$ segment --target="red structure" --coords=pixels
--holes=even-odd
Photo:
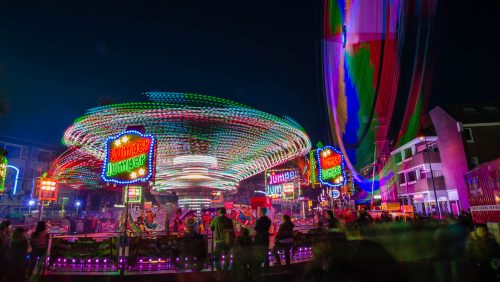
[[[474,222],[482,224],[489,222],[500,222],[500,157],[494,160],[479,166],[465,174],[465,178],[468,192],[471,212]]]

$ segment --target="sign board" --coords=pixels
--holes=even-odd
[[[41,177],[38,182],[39,186],[39,200],[42,201],[57,201],[58,185],[57,181],[54,179],[45,177]]]
[[[271,198],[263,197],[251,197],[250,201],[251,207],[252,209],[256,209],[260,207],[264,207],[268,208],[272,207],[272,200]]]
[[[8,162],[6,157],[0,152],[0,193],[3,192],[5,184],[5,180],[7,173],[7,168]]]
[[[230,201],[226,201],[228,202],[224,202],[224,208],[228,210],[233,208],[234,207],[234,203]]]
[[[128,186],[128,199],[128,203],[140,203],[142,200],[142,187],[140,186]],[[124,198],[123,202],[126,203],[127,203],[126,193],[127,191],[127,185],[125,188],[124,186],[124,191],[123,196],[124,194]]]
[[[293,199],[299,195],[300,186],[300,182],[299,171],[296,169],[283,169],[281,170],[272,170],[266,171],[265,176],[266,195],[271,198],[284,199]]]
[[[331,146],[323,146],[325,147],[316,150],[316,155],[318,166],[318,178],[321,184],[326,186],[333,187],[339,187],[345,184],[346,178],[344,168],[344,158],[341,152]]]
[[[401,204],[398,202],[386,202],[381,204],[381,208],[382,210],[391,211],[401,211]]]
[[[127,130],[115,136],[109,137],[106,142],[105,155],[105,159],[102,171],[102,179],[106,182],[113,182],[119,184],[131,184],[139,182],[149,181],[154,173],[155,138],[151,135],[143,134],[138,131],[132,130]]]
[[[336,199],[340,197],[340,193],[339,190],[335,189],[332,189],[330,193],[330,196],[334,199]]]
[[[317,164],[316,159],[315,150],[311,150],[309,153],[309,179],[310,183],[315,184],[319,183],[318,182],[317,171]]]

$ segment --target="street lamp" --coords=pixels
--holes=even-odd
[[[79,217],[79,208],[81,204],[81,203],[78,199],[78,202],[77,200],[75,204],[77,208],[77,215],[75,216]]]
[[[29,205],[29,216],[31,216],[31,210],[32,206],[36,203],[35,202],[32,198],[31,201],[30,199],[28,203]]]
[[[429,169],[431,174],[431,178],[434,194],[436,205],[438,211],[439,219],[441,219],[441,211],[437,195],[434,179],[433,172],[431,164],[428,145],[426,141],[426,135],[419,137],[419,139],[424,141],[426,147],[427,155],[427,160],[429,164]]]

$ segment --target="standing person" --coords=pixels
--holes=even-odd
[[[269,257],[268,253],[269,247],[269,236],[270,236],[269,232],[272,222],[267,216],[267,208],[260,208],[259,212],[260,216],[256,221],[255,227],[254,229],[256,233],[254,240],[257,251],[261,258],[265,259],[264,263],[264,267],[267,268],[269,267]]]
[[[183,229],[182,219],[180,218],[183,210],[179,209],[176,212],[176,216],[174,220],[173,231],[176,232],[180,233]]]
[[[371,215],[367,212],[366,208],[362,208],[362,209],[359,214],[357,221],[358,224],[362,226],[373,223],[374,220],[373,219]]]
[[[226,217],[226,210],[223,206],[218,212],[219,215],[212,221],[210,225],[210,229],[214,232],[215,236],[215,248],[214,252],[216,269],[221,271],[221,258],[224,257],[224,261],[223,270],[226,271],[229,269],[229,253],[235,237],[233,223],[230,219]]]
[[[242,278],[248,278],[251,270],[252,264],[252,257],[251,250],[253,243],[252,239],[249,234],[249,230],[245,228],[241,227],[240,230],[239,235],[235,243],[234,258],[234,262],[235,266],[233,269],[237,275],[241,275]]]
[[[40,262],[39,266],[39,270],[41,270],[41,266],[43,263],[47,252],[49,237],[47,230],[47,226],[45,221],[39,221],[34,232],[31,237],[30,242],[32,250],[31,255],[31,259],[28,271],[28,275],[31,275],[35,266],[38,260]],[[39,271],[36,272],[39,274]]]
[[[25,229],[21,227],[17,227],[13,233],[10,250],[9,251],[10,264],[9,265],[9,275],[7,281],[11,281],[14,282],[18,281],[20,282],[25,281],[26,271],[26,258],[28,246],[28,241],[25,235]]]
[[[10,240],[8,231],[9,227],[5,222],[1,222],[3,223],[0,223],[0,265],[4,266],[7,265],[8,259],[7,252],[8,254]],[[4,267],[0,267],[0,277],[5,277],[7,273],[7,269]]]
[[[284,251],[286,262],[286,266],[289,267],[290,265],[290,252],[293,242],[293,232],[294,226],[289,215],[283,215],[282,222],[279,227],[278,232],[275,238],[275,244],[273,249],[273,253],[276,259],[278,265],[281,265],[280,257],[278,253],[280,249]]]
[[[334,216],[334,214],[332,210],[327,210],[327,218],[328,228],[329,230],[334,229],[339,227],[339,223],[338,219]]]

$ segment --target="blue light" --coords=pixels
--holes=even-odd
[[[346,27],[345,23],[342,27],[342,37],[341,37],[343,49],[344,48],[346,47],[346,40],[347,42],[346,33]]]
[[[30,205],[28,206],[32,206],[36,203],[35,202],[32,198],[31,200],[29,200],[28,204]]]
[[[78,208],[81,204],[81,202],[80,201],[76,201],[76,205]]]
[[[105,144],[105,158],[102,170],[101,178],[106,182],[111,182],[124,185],[127,185],[139,182],[148,181],[153,175],[153,170],[154,150],[156,141],[153,135],[149,134],[144,134],[138,131],[134,130],[127,130],[122,132],[115,136],[111,136],[106,139]],[[151,143],[148,161],[148,175],[144,177],[128,181],[123,181],[114,179],[110,179],[106,177],[106,168],[108,164],[108,154],[109,156],[108,148],[111,140],[117,139],[126,134],[135,134],[140,136],[144,138],[151,138]]]
[[[7,168],[14,168],[12,169],[16,170],[16,175],[13,189],[13,193],[11,194],[15,195],[17,192],[17,187],[19,176],[19,169],[16,167],[11,165],[7,165]]]
[[[316,149],[316,157],[318,165],[318,177],[321,184],[330,187],[339,187],[345,185],[346,181],[346,178],[344,166],[345,163],[343,155],[340,151],[335,148],[331,146],[324,146],[324,147],[320,149]],[[341,165],[340,163],[343,180],[341,183],[336,183],[338,184],[327,182],[329,181],[323,181],[322,177],[321,168],[321,162],[320,153],[325,149],[329,149],[333,151],[341,156]]]

